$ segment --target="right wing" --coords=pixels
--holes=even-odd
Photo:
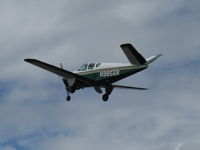
[[[63,77],[66,78],[75,78],[83,82],[83,83],[90,84],[99,84],[95,81],[90,79],[79,75],[63,69],[61,68],[59,68],[50,64],[48,64],[44,62],[34,59],[24,59],[24,61],[25,61],[41,68],[51,72],[58,75]]]
[[[146,63],[146,61],[144,57],[139,53],[137,51],[131,44],[123,44],[120,46],[127,57],[128,58],[130,63],[133,64],[138,65],[142,65]]]
[[[120,88],[127,89],[140,90],[149,90],[146,88],[134,87],[128,86],[116,85],[112,85],[113,88]]]

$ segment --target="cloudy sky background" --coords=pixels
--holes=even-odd
[[[196,0],[141,0],[112,0],[108,1],[80,0],[45,0],[39,1],[23,0],[19,1],[11,0],[0,0],[0,64],[1,68],[0,77],[0,150],[58,150],[69,149],[78,150],[82,149],[137,150],[197,150],[200,146],[200,86],[199,82],[200,70],[200,28],[200,1]],[[65,68],[72,71],[78,68],[82,63],[95,61],[110,62],[128,62],[119,45],[127,42],[131,43],[146,57],[162,52],[163,56],[146,70],[119,82],[120,84],[145,87],[149,88],[149,91],[114,90],[108,102],[102,102],[101,97],[92,89],[86,89],[78,91],[73,95],[71,103],[65,101],[66,94],[63,83],[57,76],[24,62],[23,58],[36,58],[57,65],[62,62]]]

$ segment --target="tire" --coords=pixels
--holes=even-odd
[[[104,101],[108,101],[109,97],[109,95],[108,94],[104,94],[102,97],[103,102]]]
[[[67,101],[70,101],[71,99],[70,95],[69,97],[68,95],[66,98]]]

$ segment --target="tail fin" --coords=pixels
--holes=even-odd
[[[127,43],[128,44],[123,44],[120,46],[125,54],[129,60],[131,64],[140,65],[142,65],[146,63],[146,61],[144,57],[139,53],[137,51],[131,44]]]
[[[139,53],[137,51],[131,44],[127,43],[128,44],[123,44],[120,46],[127,57],[128,58],[130,63],[136,65],[147,65],[151,63],[161,56],[162,56],[161,54],[154,56],[152,56],[147,59],[146,59]]]

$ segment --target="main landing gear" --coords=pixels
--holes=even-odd
[[[109,96],[112,92],[113,91],[113,87],[111,86],[106,86],[105,89],[105,94],[103,94],[102,99],[104,102],[108,101],[109,97]],[[67,88],[67,94],[66,101],[70,101],[71,99],[70,93],[74,93],[76,91],[73,89]]]
[[[68,95],[66,98],[67,101],[70,101],[71,100],[71,96]]]
[[[106,93],[102,96],[102,100],[106,102],[107,100],[108,102],[109,96],[112,92],[113,88],[114,87],[108,86],[106,88],[105,86],[105,91]]]
[[[69,88],[66,88],[67,94],[66,101],[70,101],[71,99],[70,93],[75,93],[76,89],[71,87],[67,87]]]
[[[67,94],[66,101],[70,101],[71,100],[71,96],[68,94],[70,94],[69,90],[67,90]]]
[[[102,97],[102,100],[106,102],[107,100],[108,102],[109,96],[108,94],[104,94]]]

